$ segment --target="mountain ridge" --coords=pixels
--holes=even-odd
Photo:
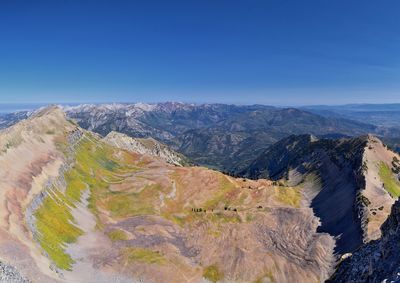
[[[394,161],[400,157],[391,151],[378,139],[372,135],[368,135],[356,138],[333,140],[317,139],[311,135],[289,136],[273,145],[252,162],[248,168],[240,172],[236,172],[236,175],[255,179],[260,178],[270,178],[274,180],[284,180],[294,183],[312,176],[320,180],[320,188],[312,188],[305,194],[309,195],[310,205],[323,224],[317,229],[338,237],[336,250],[340,254],[355,251],[362,243],[380,237],[379,228],[390,213],[390,208],[398,194],[398,184],[395,185],[396,194],[392,195],[388,188],[388,180],[382,178],[382,171],[386,168],[390,170],[395,169]]]
[[[299,187],[274,185],[271,181],[263,179],[257,181],[231,177],[203,167],[180,167],[171,165],[158,158],[116,148],[102,141],[100,136],[80,128],[66,118],[59,108],[48,108],[0,132],[0,163],[1,201],[6,204],[0,211],[0,258],[16,268],[21,275],[29,279],[40,278],[40,282],[130,282],[151,280],[156,282],[175,281],[202,281],[292,280],[297,282],[322,281],[332,273],[334,239],[326,233],[316,233],[319,221],[302,201]]]

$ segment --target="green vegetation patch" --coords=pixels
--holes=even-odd
[[[220,206],[229,206],[232,201],[236,200],[237,194],[241,191],[233,192],[236,188],[234,184],[232,184],[226,176],[221,174],[219,177],[219,185],[218,192],[214,194],[215,196],[211,199],[206,202],[203,206],[206,210],[218,208],[216,207]]]
[[[399,181],[395,178],[390,168],[386,163],[382,162],[381,162],[379,166],[379,175],[381,179],[384,184],[384,187],[389,193],[392,197],[397,198],[400,196],[400,185]]]
[[[53,130],[47,130],[46,133],[48,135],[54,135],[55,133],[55,131]]]
[[[112,231],[107,234],[111,241],[115,242],[117,241],[121,241],[128,240],[128,235],[122,230],[117,229]]]
[[[289,205],[293,207],[300,207],[300,204],[302,196],[299,188],[295,187],[278,187],[277,190],[277,196],[276,194],[278,201],[279,201],[285,204]]]
[[[58,188],[54,187],[44,199],[42,205],[35,211],[34,215],[36,218],[36,227],[38,234],[38,241],[50,258],[58,268],[62,269],[71,270],[74,261],[65,251],[66,245],[75,242],[79,236],[84,232],[76,226],[71,211],[81,199],[83,191],[90,189],[89,207],[97,217],[97,204],[103,199],[107,199],[110,195],[115,195],[108,190],[109,182],[117,182],[123,179],[116,174],[129,172],[131,166],[123,162],[121,166],[115,158],[114,153],[115,149],[102,143],[90,134],[86,134],[79,143],[76,148],[74,166],[63,175],[67,183],[64,193]],[[126,213],[135,213],[134,209],[130,209],[128,204],[132,201],[132,198],[121,195],[114,202],[114,214],[118,215]],[[128,153],[123,152],[122,161],[132,161]],[[58,143],[61,148],[66,149],[64,140],[59,140]],[[115,234],[111,236],[117,239],[120,235]],[[121,205],[121,209],[116,207]],[[101,227],[100,222],[97,227]]]
[[[74,225],[74,220],[72,215],[68,206],[70,202],[62,193],[55,189],[45,198],[40,208],[36,210],[35,214],[36,220],[36,227],[39,234],[38,241],[42,247],[58,268],[62,269],[71,270],[72,265],[74,262],[72,258],[65,251],[65,246],[66,244],[75,242],[78,237],[84,232]]]
[[[154,206],[151,201],[154,197],[158,195],[156,191],[148,189],[144,189],[141,193],[135,193],[115,192],[111,193],[108,198],[105,202],[106,209],[110,211],[112,216],[117,217],[121,217],[132,216],[153,214],[155,213]]]
[[[122,254],[126,259],[129,262],[139,262],[149,264],[154,264],[163,265],[167,263],[166,259],[161,253],[153,251],[148,249],[133,247],[129,247],[122,250]]]
[[[99,141],[93,142],[94,137],[87,135],[87,137],[81,141],[76,153],[76,163],[74,167],[74,172],[70,172],[69,184],[76,182],[75,184],[84,183],[91,190],[91,196],[89,200],[89,207],[96,216],[98,205],[111,209],[112,215],[124,215],[130,213],[129,204],[133,197],[121,192],[113,192],[108,189],[111,184],[115,184],[123,182],[125,178],[122,176],[138,170],[138,167],[133,164],[134,161],[128,152],[118,150],[119,158],[114,157],[116,149]],[[79,194],[73,197],[78,198]]]
[[[223,273],[219,271],[218,267],[216,265],[212,265],[205,268],[203,273],[203,277],[214,283],[219,281],[223,279],[224,277]]]

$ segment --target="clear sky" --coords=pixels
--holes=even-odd
[[[31,1],[0,0],[0,102],[151,102],[162,101],[252,103],[284,105],[400,102],[400,0],[291,0],[232,0],[172,1],[70,0]]]

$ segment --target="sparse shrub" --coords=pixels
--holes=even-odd
[[[368,170],[367,162],[365,160],[362,165],[362,171],[367,172]]]
[[[369,206],[371,204],[370,200],[366,197],[364,195],[360,194],[360,198],[362,202],[365,206]]]
[[[216,265],[212,265],[205,268],[203,273],[203,277],[214,283],[219,281],[223,279],[224,277],[223,273],[219,271],[218,267]]]
[[[117,241],[128,240],[128,236],[127,236],[126,232],[125,232],[121,230],[117,229],[108,233],[107,235],[110,239],[111,241],[115,242]]]

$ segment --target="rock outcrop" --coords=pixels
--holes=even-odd
[[[371,241],[356,251],[349,257],[340,262],[335,273],[327,282],[333,283],[352,282],[356,283],[360,282],[399,282],[400,280],[400,221],[400,201],[396,201],[391,210],[390,215],[381,228],[382,236],[380,239]]]
[[[25,278],[21,276],[17,269],[9,265],[0,262],[0,283],[30,283],[30,281]]]
[[[141,154],[147,154],[153,156],[158,157],[167,162],[179,166],[184,166],[190,164],[189,159],[173,150],[168,146],[152,138],[138,138],[130,137],[124,134],[112,131],[102,140],[105,142],[113,146]]]

